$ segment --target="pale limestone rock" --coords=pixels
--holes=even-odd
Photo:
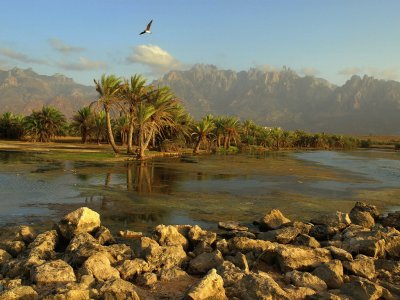
[[[105,281],[113,279],[120,278],[120,274],[119,274],[118,270],[111,266],[110,261],[107,256],[103,253],[96,253],[88,258],[84,263],[82,267],[82,274],[86,274],[91,275],[96,279]]]
[[[154,239],[162,246],[174,246],[181,245],[185,251],[188,247],[189,242],[188,241],[178,230],[175,226],[170,226],[172,225],[167,226],[163,225],[158,225],[158,226],[154,228],[153,233]]]
[[[358,276],[360,276],[368,279],[371,280],[375,278],[375,267],[374,260],[369,257],[362,255],[358,255],[353,261],[349,262],[343,262],[343,267],[348,271]]]
[[[72,267],[62,260],[56,260],[54,261],[47,262],[41,265],[36,267],[31,270],[31,279],[33,283],[34,281],[37,285],[41,285],[56,284],[62,283],[64,284],[77,281]]]
[[[134,259],[132,260],[126,260],[121,263],[121,264],[116,266],[116,269],[120,272],[121,278],[128,281],[134,279],[134,277],[143,272],[147,272],[149,270],[149,266],[147,262],[142,259]]]
[[[336,259],[343,261],[352,261],[353,259],[352,255],[348,252],[347,251],[337,247],[333,246],[329,246],[325,248],[328,249],[330,251],[333,258]]]
[[[30,286],[19,286],[12,288],[0,293],[0,299],[8,300],[9,299],[34,300],[39,299],[37,292]]]
[[[206,276],[201,279],[198,283],[191,287],[185,299],[198,300],[214,299],[217,300],[227,300],[225,292],[223,279],[217,273],[215,269],[211,269]]]
[[[290,220],[283,215],[278,209],[273,209],[262,218],[260,219],[259,223],[259,227],[261,231],[273,230],[277,229],[282,226],[282,225],[290,222]]]
[[[99,228],[100,226],[100,215],[96,212],[86,207],[82,207],[66,215],[62,218],[58,224],[59,232],[60,230],[61,235],[67,239],[71,239],[75,235],[79,233],[86,232],[90,233]]]
[[[327,290],[327,286],[325,282],[322,279],[307,272],[300,272],[295,270],[285,274],[285,276],[286,280],[293,284],[297,287],[305,287],[310,288],[316,291],[323,291]]]
[[[128,299],[131,300],[140,300],[140,299],[136,291],[136,286],[131,283],[127,281],[120,279],[113,279],[105,282],[103,286],[100,288],[99,293],[101,295],[101,299],[108,300],[124,300]]]
[[[340,287],[340,291],[342,294],[350,296],[354,300],[375,300],[380,299],[383,294],[383,288],[380,286],[366,279],[362,278],[358,278],[354,280],[344,284]]]
[[[325,281],[325,282],[330,289],[335,289],[340,287],[343,283],[343,266],[340,260],[334,260],[327,262],[323,263],[313,270],[312,274],[314,275]]]
[[[222,264],[224,260],[221,253],[217,250],[211,253],[203,253],[193,259],[189,262],[189,266],[188,271],[189,273],[198,274],[203,274],[207,273],[210,269],[215,268]]]
[[[202,230],[199,226],[195,225],[190,229],[188,233],[188,237],[190,241],[194,246],[201,241],[203,241],[209,245],[213,244],[216,240],[216,233],[204,230]]]

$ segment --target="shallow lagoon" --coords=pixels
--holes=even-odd
[[[146,162],[100,163],[48,159],[48,155],[36,153],[0,152],[0,225],[22,224],[49,224],[71,210],[81,206],[93,208],[101,214],[103,224],[116,230],[127,229],[139,231],[146,231],[159,224],[198,224],[202,227],[214,228],[219,220],[236,220],[249,223],[273,208],[278,208],[290,218],[308,220],[315,214],[334,210],[349,211],[356,201],[364,201],[376,205],[383,212],[400,209],[400,153],[368,150],[347,152],[323,151],[291,152],[270,152],[261,154],[220,155],[200,156],[194,160],[183,160],[179,158],[164,158]]]

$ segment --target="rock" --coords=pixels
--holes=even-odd
[[[100,288],[99,292],[102,299],[107,300],[127,300],[125,299],[134,300],[140,300],[140,299],[136,291],[136,287],[131,283],[127,281],[120,279],[113,279],[105,282],[103,286]]]
[[[80,233],[74,236],[67,247],[65,253],[65,260],[70,264],[75,267],[79,267],[91,256],[100,252],[105,253],[106,251],[106,247],[99,244],[95,238],[88,233],[84,232],[85,233]]]
[[[151,246],[156,247],[160,246],[157,242],[152,239],[148,237],[142,237],[138,239],[135,239],[133,243],[131,244],[131,248],[133,253],[133,257],[144,258],[145,258],[146,253],[148,248]]]
[[[374,219],[377,219],[379,216],[380,215],[378,210],[376,206],[367,204],[363,202],[358,201],[352,209],[351,212],[353,211],[357,211],[366,212],[370,214]]]
[[[324,281],[330,289],[332,289],[339,288],[343,283],[343,266],[340,260],[333,260],[328,262],[320,264],[317,268],[316,267],[312,273],[312,274],[318,277]]]
[[[289,299],[305,299],[310,296],[314,295],[316,292],[316,291],[310,288],[305,287],[301,287],[289,286],[282,289],[286,292]]]
[[[294,241],[294,245],[304,246],[314,248],[320,248],[321,246],[319,242],[313,237],[310,236],[306,234],[299,234]]]
[[[83,289],[78,286],[67,286],[63,287],[60,287],[55,290],[56,295],[51,294],[46,297],[43,297],[43,300],[68,300],[89,299],[93,299],[91,296],[90,290],[86,289]]]
[[[198,242],[203,241],[209,244],[209,245],[213,244],[216,240],[216,233],[204,230],[202,230],[199,226],[195,225],[190,229],[188,233],[188,237],[191,243],[195,246]]]
[[[392,236],[385,239],[385,251],[388,257],[395,259],[400,259],[400,236]]]
[[[136,281],[137,284],[143,286],[147,286],[147,287],[152,285],[153,284],[157,282],[157,276],[156,274],[149,272],[148,272],[140,274],[137,278]]]
[[[227,255],[226,260],[230,261],[246,273],[250,272],[249,271],[249,267],[246,256],[240,252],[237,252],[235,256],[228,256]]]
[[[400,277],[400,261],[389,260],[385,259],[378,259],[374,261],[376,271],[378,269],[380,269],[385,270],[389,272],[393,275],[399,275]]]
[[[167,269],[162,269],[160,272],[160,280],[164,281],[168,281],[176,279],[180,277],[189,277],[189,276],[186,272],[181,269],[177,267],[173,267],[175,268]]]
[[[246,275],[244,271],[234,265],[232,262],[228,261],[224,261],[217,269],[218,274],[221,276],[224,282],[224,286],[235,286],[239,280],[240,280]]]
[[[368,279],[371,280],[375,278],[375,269],[374,260],[366,256],[362,255],[358,255],[353,261],[349,262],[343,262],[343,267],[348,271],[355,275],[363,277]]]
[[[205,252],[209,253],[213,251],[214,250],[211,245],[204,241],[199,241],[201,242],[198,242],[194,249],[192,251],[195,256],[197,256]]]
[[[204,278],[201,279],[198,283],[191,287],[189,291],[186,296],[186,299],[197,300],[209,299],[222,300],[228,299],[225,293],[225,290],[223,284],[223,279],[217,273],[215,269],[211,269]]]
[[[319,241],[323,241],[331,239],[339,230],[338,228],[333,227],[326,225],[317,225],[313,226],[309,233],[309,235],[313,237]]]
[[[121,244],[116,244],[110,245],[105,247],[105,251],[109,254],[107,255],[113,259],[109,259],[112,263],[117,262],[128,259],[131,259],[133,256],[133,252],[130,246],[120,243]]]
[[[253,251],[261,253],[267,250],[271,250],[275,249],[276,245],[273,243],[268,241],[256,240],[245,237],[237,237],[239,238],[234,238],[228,241],[230,251],[245,253],[252,251]]]
[[[30,286],[19,286],[12,288],[0,293],[0,299],[4,299],[5,300],[9,299],[34,300],[39,299],[38,296],[37,292]]]
[[[134,239],[143,237],[143,233],[141,232],[137,232],[129,230],[123,230],[125,231],[120,231],[118,232],[119,236],[126,238],[132,238]]]
[[[218,250],[224,255],[228,254],[230,250],[229,249],[229,245],[226,239],[221,239],[216,242],[216,249]]]
[[[18,237],[22,239],[21,240],[28,244],[32,242],[35,239],[36,235],[35,230],[28,226],[20,226],[18,234]]]
[[[344,235],[345,239],[342,244],[342,248],[347,251],[354,255],[361,254],[368,255],[366,256],[381,258],[385,256],[385,240],[383,239],[383,235],[379,232],[374,231],[360,232],[348,239],[347,235]]]
[[[85,275],[91,275],[98,280],[108,281],[108,280],[120,278],[120,274],[119,274],[118,270],[111,266],[110,261],[107,256],[103,253],[96,253],[88,258],[84,263],[82,267],[81,273]]]
[[[275,242],[277,242],[281,244],[287,244],[292,242],[297,236],[300,232],[299,228],[293,227],[282,227],[282,228],[265,232],[263,232],[258,235],[258,239],[263,240]]]
[[[13,256],[14,257],[16,257],[26,249],[26,247],[25,242],[17,240],[18,241],[10,241],[5,243],[7,252]]]
[[[347,283],[343,284],[340,289],[340,291],[342,294],[350,296],[353,300],[373,300],[380,299],[383,293],[383,288],[380,286],[370,281],[363,278],[358,278]]]
[[[380,221],[381,224],[386,227],[393,227],[397,229],[398,230],[400,230],[400,211],[395,211],[397,212],[388,213],[388,215],[387,216],[382,218]]]
[[[285,274],[285,278],[288,282],[292,283],[297,287],[305,287],[310,288],[316,291],[323,291],[327,290],[327,285],[324,280],[320,279],[319,277],[315,276],[310,273],[306,272],[301,272],[294,270],[295,271],[288,272]]]
[[[64,284],[77,281],[72,267],[62,260],[58,259],[59,260],[51,261],[47,262],[41,265],[36,267],[31,270],[31,280],[38,285],[60,284]]]
[[[94,236],[96,240],[97,240],[100,245],[107,245],[114,244],[115,242],[115,240],[111,233],[109,229],[103,226],[101,226],[95,231]]]
[[[79,233],[86,232],[90,233],[94,231],[100,227],[100,215],[96,212],[86,207],[82,207],[66,215],[62,218],[58,224],[58,228],[62,236],[68,240],[73,238],[73,236]]]
[[[316,217],[311,220],[311,223],[318,225],[324,225],[330,227],[336,228],[340,230],[345,228],[346,227],[351,224],[351,220],[350,219],[349,214],[336,211],[338,212],[332,213],[322,214]]]
[[[261,231],[265,231],[278,229],[280,227],[284,224],[291,222],[288,218],[287,218],[277,209],[273,209],[262,218],[260,219],[259,223],[259,227]]]
[[[247,231],[248,229],[248,227],[240,225],[240,223],[235,221],[227,221],[225,222],[218,222],[218,227],[224,229],[232,231]]]
[[[120,273],[122,279],[130,281],[131,280],[135,278],[140,273],[149,271],[149,266],[147,262],[142,259],[135,259],[131,260],[127,260],[123,261],[120,265],[116,266],[116,268]]]
[[[188,241],[177,229],[176,227],[172,226],[158,225],[153,231],[153,235],[155,240],[162,246],[174,246],[181,245],[185,251],[188,247],[189,242]]]
[[[11,260],[12,258],[12,256],[6,251],[2,249],[0,249],[0,272],[1,270],[2,265]]]
[[[330,251],[326,249],[320,248],[315,249],[309,248],[302,248],[289,245],[279,245],[274,251],[276,254],[278,263],[282,271],[301,270],[306,268],[315,267],[322,263],[327,262],[331,259]]]
[[[50,230],[52,231],[47,231],[41,234],[37,235],[34,241],[30,244],[29,243],[28,249],[30,249],[30,251],[29,255],[32,256],[36,256],[40,258],[41,259],[47,260],[52,259],[55,255],[55,249],[59,239],[57,232],[54,230]]]
[[[322,291],[324,292],[319,292],[313,295],[307,296],[306,299],[309,300],[353,300],[348,297],[344,296],[340,296],[336,294],[332,293],[328,291]]]
[[[215,268],[222,264],[224,260],[221,253],[217,250],[211,253],[203,253],[198,256],[190,261],[189,264],[188,272],[194,274],[203,274],[207,273],[210,269]]]
[[[253,273],[246,275],[238,282],[236,290],[236,296],[240,299],[246,300],[259,299],[264,299],[289,300],[287,293],[279,286],[271,276],[264,272],[259,272],[257,273]]]
[[[353,209],[349,215],[351,220],[354,224],[362,226],[366,228],[372,228],[375,224],[374,218],[373,218],[369,212],[356,210]]]
[[[333,246],[329,246],[325,248],[330,251],[330,252],[333,258],[336,259],[343,261],[352,261],[353,259],[352,255],[348,252],[347,251],[337,247]]]
[[[188,260],[186,253],[181,246],[162,246],[151,244],[145,251],[144,259],[148,262],[150,271],[164,269],[162,268],[169,269],[175,267],[181,267],[182,264]]]

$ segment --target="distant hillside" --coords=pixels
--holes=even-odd
[[[301,129],[314,132],[321,131],[337,133],[362,134],[400,134],[400,82],[379,80],[367,76],[361,77],[353,76],[341,87],[336,86],[323,79],[308,76],[302,77],[289,69],[267,72],[257,69],[246,71],[237,72],[229,70],[220,70],[211,65],[195,65],[192,69],[185,71],[172,71],[155,83],[170,86],[181,99],[190,112],[197,118],[201,117],[208,113],[216,115],[235,115],[243,119],[250,119],[267,126],[281,126],[287,129]]]
[[[64,113],[68,117],[72,116],[77,110],[97,99],[97,94],[94,88],[75,83],[72,79],[60,74],[49,76],[40,75],[36,73],[31,69],[22,70],[22,69],[15,68],[8,71],[0,71],[0,113],[11,111],[19,114],[28,115],[34,110],[40,109],[44,105],[52,105]]]

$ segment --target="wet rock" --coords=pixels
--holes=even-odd
[[[295,270],[295,271],[288,272],[285,274],[285,278],[289,283],[293,283],[296,287],[305,287],[310,288],[316,291],[323,291],[327,290],[327,285],[324,280],[320,279],[319,277],[315,276],[310,273],[306,272],[300,272]]]
[[[248,227],[239,224],[241,223],[234,221],[227,221],[225,222],[218,222],[218,227],[226,230],[235,231],[247,231],[248,229]]]
[[[100,227],[100,215],[96,212],[86,207],[82,207],[66,215],[62,218],[58,224],[58,228],[62,236],[67,239],[71,239],[75,235],[79,233],[86,232],[90,233],[94,231]]]
[[[339,288],[343,283],[343,266],[340,260],[333,260],[320,265],[311,273],[324,281],[330,289],[332,289]]]
[[[96,253],[88,258],[84,263],[82,267],[81,273],[85,275],[91,275],[98,280],[102,280],[104,281],[112,279],[120,278],[120,274],[119,274],[118,270],[111,266],[110,260],[108,258],[104,253]]]
[[[211,269],[204,278],[201,279],[198,283],[191,287],[185,299],[199,300],[208,299],[223,300],[228,299],[225,293],[225,290],[223,284],[223,279],[217,273],[215,269]]]
[[[355,275],[363,277],[368,279],[371,280],[375,278],[375,267],[374,260],[366,256],[362,255],[358,255],[353,261],[349,262],[343,262],[343,267],[349,272]]]
[[[259,272],[257,273],[252,273],[244,276],[238,283],[237,288],[235,292],[237,297],[244,300],[257,299],[264,299],[289,300],[287,293],[281,288],[271,276],[264,272]]]
[[[114,244],[115,242],[115,240],[110,231],[107,227],[103,226],[100,226],[94,233],[94,237],[100,245],[107,245]]]
[[[313,237],[310,236],[306,234],[301,234],[297,236],[293,243],[295,245],[304,246],[312,248],[320,248],[321,246],[319,242]]]
[[[351,261],[353,260],[353,256],[348,252],[347,251],[337,247],[333,246],[329,246],[325,248],[330,251],[330,252],[333,258],[336,259],[343,261]]]
[[[5,299],[3,300],[9,299],[34,300],[39,299],[37,293],[32,287],[28,286],[19,286],[12,288],[0,293],[0,299]]]
[[[72,267],[62,260],[56,260],[54,261],[47,262],[41,265],[36,267],[31,270],[31,280],[38,285],[60,284],[64,284],[77,281]]]
[[[204,230],[202,230],[199,226],[195,225],[189,230],[188,235],[190,242],[195,246],[198,242],[203,241],[209,245],[213,244],[216,240],[216,233]]]
[[[282,214],[282,212],[277,209],[273,209],[261,218],[259,222],[259,227],[261,231],[265,231],[278,229],[280,227],[284,224],[291,222],[291,221]]]
[[[258,235],[258,239],[263,240],[274,242],[277,242],[281,244],[287,244],[292,242],[297,236],[300,232],[299,228],[293,227],[282,227],[282,228],[265,232],[263,232]]]
[[[400,211],[395,211],[397,212],[387,213],[389,214],[385,217],[381,218],[380,222],[383,226],[388,227],[393,227],[397,229],[398,230],[400,230]]]
[[[124,300],[128,299],[133,300],[140,300],[140,299],[136,291],[136,287],[131,283],[127,281],[120,279],[114,279],[105,282],[103,286],[100,288],[99,293],[102,299],[109,300]]]
[[[131,280],[135,278],[140,273],[149,271],[149,266],[147,262],[142,259],[135,259],[131,260],[126,260],[124,261],[120,264],[116,266],[116,268],[120,273],[122,279],[130,281]]]
[[[203,274],[207,273],[210,269],[215,268],[222,264],[224,260],[221,253],[217,250],[211,253],[203,253],[193,259],[189,262],[189,265],[188,272],[194,274]]]
[[[154,239],[162,246],[175,246],[179,245],[182,246],[185,251],[188,247],[189,242],[188,241],[177,229],[175,226],[171,226],[159,225],[154,229],[153,233]]]
[[[383,288],[380,286],[370,281],[363,278],[358,278],[342,285],[340,291],[342,294],[350,296],[353,300],[373,300],[380,299],[383,293]]]

